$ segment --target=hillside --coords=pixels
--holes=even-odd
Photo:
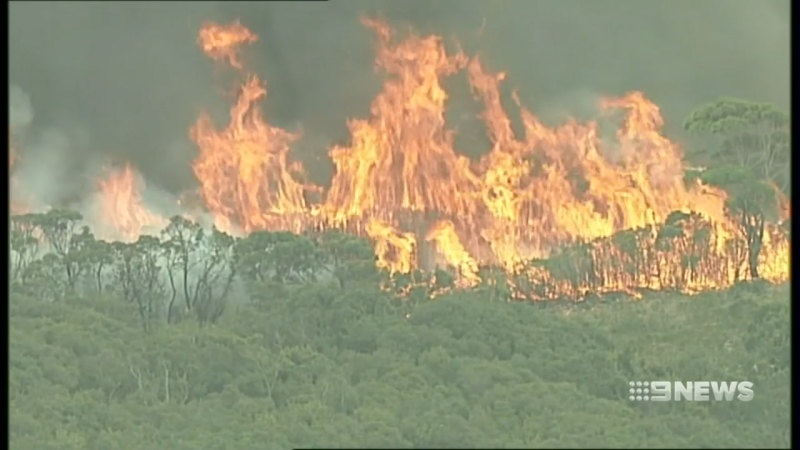
[[[258,285],[252,304],[231,306],[216,324],[200,326],[193,318],[143,333],[135,305],[93,295],[47,303],[15,292],[10,297],[10,449],[184,449],[328,447],[723,447],[788,447],[790,442],[790,363],[789,284],[743,283],[728,290],[689,296],[664,292],[647,293],[639,302],[623,296],[606,296],[581,302],[492,302],[486,290],[458,291],[430,300],[412,295],[406,300],[396,300],[370,283],[344,289],[332,282],[295,287],[275,284]],[[627,380],[752,380],[755,396],[752,402],[660,403],[630,402],[627,398]]]
[[[466,2],[427,9],[375,2],[316,2],[318,15],[262,4],[175,9],[147,5],[14,7],[9,55],[9,262],[11,446],[25,450],[54,449],[465,448],[635,448],[788,447],[790,433],[791,121],[781,69],[788,70],[788,9],[760,1],[758,7],[716,5],[712,15],[682,8],[590,6],[528,7],[496,2]]]

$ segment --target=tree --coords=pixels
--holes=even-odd
[[[56,254],[63,256],[69,251],[69,246],[78,223],[83,217],[79,212],[66,209],[51,209],[47,213],[36,215],[38,226],[44,235],[48,243],[52,248]]]
[[[696,213],[687,213],[680,211],[674,211],[667,216],[663,225],[659,228],[655,241],[655,248],[663,259],[661,264],[656,267],[662,286],[674,284],[679,288],[685,288],[689,283],[697,281],[701,275],[701,262],[705,261],[711,247],[711,237],[712,231],[711,224]],[[719,268],[711,267],[710,270],[718,270]],[[673,269],[668,273],[664,272]]]
[[[95,239],[88,226],[84,226],[79,233],[75,233],[70,240],[68,252],[63,257],[64,264],[67,268],[68,280],[68,284],[70,291],[74,291],[77,283],[86,269],[92,269],[89,258],[95,245]]]
[[[9,296],[9,436],[11,448],[254,448],[386,446],[395,445],[426,447],[469,446],[477,447],[544,446],[671,447],[716,446],[787,447],[791,431],[789,396],[791,381],[790,285],[751,283],[689,297],[678,293],[647,292],[642,303],[597,301],[585,310],[570,302],[512,303],[486,301],[485,291],[456,291],[417,306],[408,319],[398,309],[382,315],[367,308],[353,315],[363,299],[353,299],[354,290],[328,289],[335,301],[320,303],[326,284],[309,282],[267,312],[248,304],[225,312],[229,318],[210,328],[179,323],[137,339],[142,327],[127,309],[90,293],[75,301],[45,303],[14,289]],[[712,379],[717,372],[758,385],[757,402],[738,402],[737,408],[698,407],[694,402],[673,402],[655,411],[645,403],[628,401],[628,381],[652,376],[661,379]],[[676,215],[669,221],[686,229],[692,217]],[[53,252],[44,258],[55,259],[60,279],[65,275]],[[291,336],[291,331],[301,328],[308,332]]]
[[[40,218],[40,214],[25,214],[12,216],[10,223],[10,275],[13,279],[17,279],[22,276],[28,266],[34,259],[37,255],[42,236],[38,224]]]
[[[274,233],[277,238],[271,252],[270,265],[277,281],[284,283],[288,282],[303,283],[314,281],[322,266],[323,260],[322,255],[315,242],[305,236],[300,236],[287,232]]]
[[[699,107],[690,114],[683,124],[687,131],[700,134],[709,134],[718,138],[718,142],[702,155],[697,155],[711,167],[717,164],[731,164],[754,169],[759,176],[776,183],[783,192],[788,192],[790,180],[789,174],[790,150],[790,116],[770,104],[755,103],[733,98],[723,98]]]
[[[49,300],[57,300],[63,298],[67,285],[63,269],[63,264],[60,258],[55,253],[48,253],[41,258],[34,260],[27,266],[22,274],[22,283],[25,287],[25,291],[36,297]]]
[[[299,236],[289,232],[282,231],[278,232],[256,231],[238,241],[235,248],[237,264],[245,277],[251,281],[265,282],[269,278],[280,283],[304,283],[314,281],[318,273],[323,268],[323,256],[316,243],[306,236]]]
[[[236,272],[234,253],[234,238],[214,227],[210,234],[202,233],[202,241],[198,250],[199,266],[195,281],[195,287],[192,306],[200,323],[216,321],[224,311],[225,301],[230,291]]]
[[[774,188],[756,176],[747,168],[731,165],[705,171],[702,178],[707,183],[725,189],[728,193],[726,208],[731,216],[735,218],[738,226],[744,237],[746,243],[749,274],[752,279],[759,278],[758,267],[759,257],[763,242],[765,222],[777,216],[778,203],[777,194]]]
[[[193,312],[201,323],[217,320],[222,313],[225,299],[230,291],[236,272],[234,249],[234,238],[214,227],[210,232],[206,232],[199,224],[179,216],[175,216],[170,219],[170,223],[162,232],[164,239],[160,246],[160,253],[166,261],[166,270],[171,293],[167,308],[167,319],[171,323],[175,318],[174,302],[178,294],[179,286],[184,299],[184,308],[186,312]]]
[[[66,209],[52,209],[46,213],[37,216],[37,225],[44,236],[47,242],[55,253],[60,259],[65,269],[68,287],[73,288],[78,274],[79,268],[76,261],[68,256],[71,250],[74,250],[72,241],[76,235],[75,231],[82,216],[79,212]]]
[[[162,248],[166,254],[168,275],[173,292],[177,291],[177,277],[180,281],[185,304],[185,310],[191,311],[196,297],[190,285],[189,275],[196,264],[196,254],[203,236],[203,231],[200,225],[178,215],[171,217],[170,222],[162,232],[164,239]]]
[[[250,281],[257,281],[262,282],[266,281],[268,269],[267,257],[268,251],[271,245],[270,233],[265,231],[254,231],[247,236],[240,239],[235,243],[235,254],[237,266],[242,277]]]
[[[103,270],[113,264],[114,260],[113,245],[103,240],[91,240],[84,249],[83,254],[82,263],[86,265],[88,272],[92,274],[98,294],[103,292]]]
[[[164,296],[164,290],[161,267],[159,263],[160,253],[160,244],[157,238],[151,236],[143,235],[134,243],[115,242],[113,246],[116,253],[115,277],[116,285],[125,301],[135,303],[145,332],[149,332],[152,328],[152,323],[159,315],[160,310],[159,306]]]
[[[336,230],[332,230],[324,233],[318,237],[318,241],[326,260],[325,267],[334,275],[342,289],[346,289],[352,282],[357,280],[371,282],[376,280],[378,273],[376,269],[374,250],[367,240]]]

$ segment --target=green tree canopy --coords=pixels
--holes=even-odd
[[[742,167],[751,168],[760,176],[777,184],[784,192],[788,192],[790,184],[789,170],[790,156],[790,116],[770,104],[750,102],[733,98],[722,98],[713,102],[700,106],[691,113],[684,122],[684,128],[689,132],[716,137],[716,141],[710,144],[709,149],[698,156],[704,164],[712,167],[722,164],[734,164]]]

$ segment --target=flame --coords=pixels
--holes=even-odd
[[[374,241],[378,266],[392,273],[410,273],[414,268],[442,265],[457,272],[457,286],[466,287],[480,283],[479,265],[499,265],[511,276],[515,293],[522,297],[548,298],[563,295],[583,295],[589,291],[676,287],[688,291],[726,286],[745,276],[741,230],[725,212],[726,192],[697,182],[685,183],[681,149],[661,134],[663,120],[659,108],[639,91],[601,100],[599,107],[606,116],[621,110],[625,115],[615,137],[602,136],[597,120],[582,124],[572,120],[551,129],[513,97],[520,108],[524,134],[517,137],[501,101],[499,86],[506,74],[487,72],[478,58],[470,59],[460,51],[448,55],[441,37],[411,35],[398,42],[387,23],[365,18],[361,22],[377,34],[376,67],[389,77],[371,105],[370,118],[349,120],[350,144],[334,146],[329,152],[335,171],[323,201],[310,204],[304,193],[320,188],[298,181],[305,176],[299,163],[289,164],[288,153],[297,135],[266,124],[255,104],[267,92],[254,74],[243,85],[226,130],[214,131],[209,119],[202,117],[191,131],[201,153],[193,164],[206,205],[222,226],[247,232],[259,229],[287,229],[295,231],[333,227],[368,236]],[[454,149],[454,133],[446,127],[444,112],[448,98],[441,80],[465,69],[475,96],[484,103],[483,117],[493,147],[476,163]],[[761,265],[766,278],[788,279],[788,240],[773,227],[768,229]],[[666,239],[657,231],[675,210],[689,215],[679,221],[682,232]],[[230,39],[230,52],[237,44],[255,41],[255,36],[237,23],[236,35],[249,38]],[[211,57],[220,60],[220,52],[203,47]],[[560,254],[566,255],[566,263],[556,263]],[[699,248],[694,235],[705,239]],[[432,259],[418,252],[433,251]],[[553,257],[551,262],[527,263]],[[579,272],[585,279],[569,279]]]
[[[201,196],[212,213],[217,227],[232,232],[247,232],[263,229],[283,229],[298,232],[304,227],[308,208],[305,197],[306,191],[317,191],[317,187],[297,180],[306,176],[300,163],[289,161],[290,145],[300,136],[277,127],[270,126],[264,119],[256,103],[267,96],[266,88],[256,75],[251,75],[241,87],[237,103],[232,107],[228,127],[217,131],[207,115],[201,116],[189,134],[199,149],[199,155],[191,166],[201,185]],[[216,60],[226,57],[234,68],[242,69],[234,53],[239,44],[257,41],[257,36],[236,21],[228,27],[210,24],[202,28],[198,39],[206,53]]]
[[[266,90],[257,77],[253,76],[242,86],[238,103],[231,109],[231,121],[226,129],[217,132],[207,116],[201,117],[191,131],[191,137],[198,146],[200,153],[193,164],[193,170],[201,184],[201,194],[220,228],[229,230],[240,229],[245,232],[261,229],[287,229],[298,232],[300,226],[291,219],[291,215],[302,215],[308,211],[304,195],[307,186],[296,180],[294,173],[303,172],[300,166],[290,164],[288,157],[291,142],[296,139],[297,135],[267,124],[256,107],[255,102],[266,95]]]
[[[375,219],[373,219],[368,222],[366,229],[366,234],[375,241],[375,253],[377,257],[376,263],[379,268],[385,269],[392,273],[401,273],[406,274],[410,272],[415,265],[416,239],[412,233],[400,232],[385,222]]]
[[[106,234],[108,238],[114,238],[126,241],[135,241],[143,232],[160,230],[168,223],[167,219],[148,210],[144,205],[140,193],[144,186],[144,182],[130,165],[126,164],[122,169],[109,169],[106,173],[104,178],[98,181],[99,196],[99,205],[102,219],[105,223],[105,230],[99,230],[101,234]]]
[[[456,232],[453,222],[448,220],[440,220],[433,225],[427,234],[426,240],[434,242],[446,265],[455,269],[459,277],[456,282],[456,287],[469,287],[477,285],[480,281],[478,274],[478,264],[462,244]]]
[[[268,124],[258,104],[267,98],[266,84],[255,74],[246,72],[240,60],[241,45],[256,42],[259,37],[237,21],[225,26],[211,23],[201,27],[196,42],[217,63],[233,67],[243,77],[226,126],[218,129],[207,114],[201,115],[188,134],[199,150],[191,166],[200,186],[180,203],[184,216],[206,217],[192,205],[201,202],[219,228],[234,234],[263,230],[309,231],[336,228],[371,238],[378,266],[406,284],[385,288],[404,294],[420,287],[431,287],[430,296],[450,289],[416,274],[439,267],[455,272],[455,287],[468,288],[484,281],[491,284],[505,278],[517,299],[581,298],[591,292],[623,291],[638,296],[638,289],[678,289],[687,292],[721,288],[751,277],[747,238],[741,219],[732,217],[726,209],[727,193],[696,180],[686,183],[682,150],[660,132],[664,122],[659,107],[639,91],[599,101],[599,119],[582,123],[571,119],[558,126],[548,127],[512,93],[520,112],[521,132],[516,132],[502,100],[500,87],[506,73],[488,71],[478,57],[470,58],[459,49],[449,53],[441,37],[412,34],[400,40],[385,22],[364,18],[362,24],[377,34],[375,68],[387,76],[382,88],[371,104],[369,117],[349,119],[350,141],[327,150],[335,169],[327,191],[310,182],[302,165],[289,157],[299,134]],[[163,228],[168,220],[146,208],[140,194],[145,184],[130,165],[109,172],[98,184],[100,213],[106,222],[97,230],[111,238],[133,241],[142,233]],[[472,160],[454,147],[454,133],[444,120],[448,98],[443,79],[465,72],[475,99],[483,104],[482,116],[491,145],[478,160]],[[761,277],[771,281],[789,280],[789,234],[776,223],[766,223],[757,268]],[[789,199],[776,187],[782,224],[790,219]],[[11,173],[12,213],[28,211],[19,204],[15,177]],[[620,121],[614,136],[604,136],[599,123]],[[9,136],[9,168],[18,164],[18,152]]]
[[[694,210],[719,219],[724,209],[724,192],[699,186],[688,192],[684,185],[680,149],[658,133],[662,122],[658,107],[636,91],[618,99],[607,99],[600,105],[606,108],[626,108],[629,114],[617,135],[622,164],[616,165],[605,158],[596,121],[583,125],[571,121],[555,129],[547,128],[529,111],[520,105],[526,139],[517,139],[512,131],[509,118],[500,104],[499,87],[504,75],[491,75],[484,71],[478,59],[474,59],[469,66],[470,82],[486,105],[484,116],[494,146],[482,162],[484,169],[484,199],[495,222],[502,222],[490,229],[486,239],[492,240],[498,236],[513,236],[513,240],[525,242],[524,257],[544,257],[556,245],[579,238],[590,239],[609,236],[619,230],[638,228],[659,223],[673,210]]]
[[[444,108],[447,96],[440,83],[440,78],[454,73],[465,65],[466,57],[461,53],[449,57],[439,37],[420,38],[415,36],[393,46],[391,30],[383,23],[364,18],[363,23],[379,35],[377,66],[393,76],[372,103],[370,120],[350,120],[349,125],[352,136],[351,147],[335,147],[329,152],[336,170],[324,206],[325,216],[337,224],[366,216],[373,216],[392,221],[396,212],[420,212],[435,211],[462,217],[474,217],[476,202],[467,193],[475,193],[479,180],[469,169],[470,160],[454,151],[452,144],[454,135],[445,128]]]
[[[198,36],[198,43],[206,54],[217,61],[227,60],[230,65],[241,70],[242,65],[238,58],[238,47],[243,44],[257,41],[258,37],[236,20],[232,24],[225,26],[211,23],[204,25],[201,29]]]
[[[778,218],[781,222],[785,221],[790,220],[791,216],[791,200],[775,183],[770,181],[769,184],[776,194],[778,206]]]

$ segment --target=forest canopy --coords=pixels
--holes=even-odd
[[[613,294],[581,303],[489,301],[485,291],[455,291],[432,301],[412,296],[401,302],[357,276],[345,291],[334,281],[309,285],[284,285],[261,281],[251,303],[231,305],[215,325],[200,327],[192,319],[170,326],[156,326],[143,335],[137,303],[112,301],[107,294],[74,295],[53,303],[15,291],[10,298],[10,448],[63,449],[152,448],[187,449],[329,447],[674,447],[788,447],[790,443],[790,340],[788,284],[746,283],[725,291],[686,296],[675,293],[649,293],[640,301]],[[643,379],[753,381],[754,401],[642,403],[627,400],[628,381]]]

